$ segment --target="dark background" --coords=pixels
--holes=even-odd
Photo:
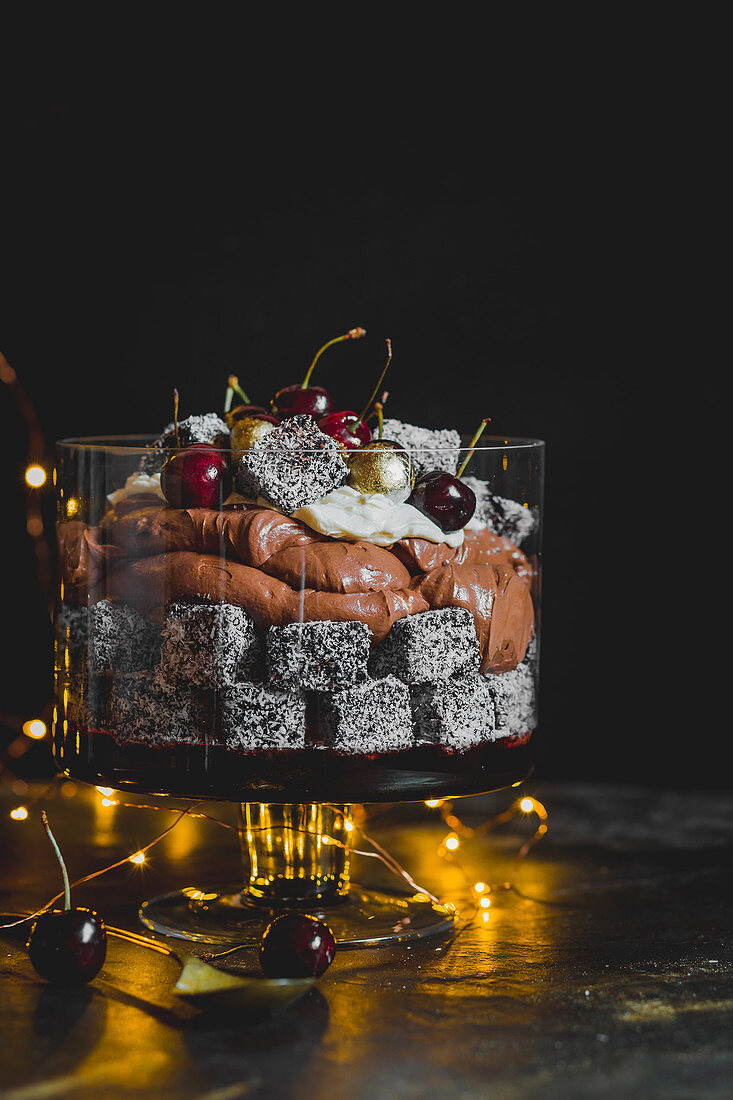
[[[318,380],[333,390],[344,407],[361,407],[384,356],[384,337],[393,341],[389,412],[412,422],[470,432],[484,414],[497,434],[534,436],[547,440],[542,722],[546,733],[542,775],[710,786],[725,780],[687,747],[680,694],[661,655],[666,629],[655,603],[666,587],[658,538],[657,476],[648,455],[648,410],[662,401],[665,366],[639,326],[659,305],[660,227],[670,196],[657,180],[661,145],[676,112],[674,78],[645,73],[643,42],[621,56],[601,53],[596,37],[585,52],[547,53],[541,29],[512,43],[476,42],[469,26],[405,47],[390,41],[298,59],[297,34],[291,29],[287,56],[270,51],[262,62],[251,39],[242,56],[222,39],[219,77],[211,85],[189,51],[177,56],[165,80],[153,82],[150,63],[109,81],[89,79],[56,53],[18,85],[4,107],[3,249],[0,345],[37,409],[46,437],[155,431],[170,419],[172,386],[181,392],[181,415],[220,407],[227,373],[237,373],[255,401],[300,378],[317,346],[357,323],[369,330],[364,342],[334,348],[321,362]],[[5,387],[1,388],[5,574],[1,709],[28,718],[50,695],[50,637],[24,518],[24,429]]]

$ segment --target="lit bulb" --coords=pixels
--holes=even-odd
[[[129,862],[137,864],[142,864],[145,860],[145,856],[144,852],[140,851],[129,857]]]
[[[23,732],[29,737],[33,739],[41,739],[45,736],[47,731],[45,723],[39,719],[33,719],[23,723]]]
[[[474,884],[474,889],[476,893],[483,893],[486,889],[486,884],[482,882],[478,882]]]
[[[114,793],[113,789],[108,787],[98,786],[97,785],[96,789],[99,793],[106,797],[108,797]]]
[[[520,802],[520,808],[523,812],[528,813],[532,812],[534,808],[535,804],[533,799],[529,797],[524,797]]]
[[[115,801],[104,796],[101,801],[101,805],[105,807],[116,805]]]
[[[66,512],[68,517],[76,515],[79,509],[79,501],[75,498],[72,497],[67,501],[66,506]]]
[[[41,487],[45,483],[47,475],[42,466],[35,464],[31,464],[26,470],[25,475],[25,479],[28,485],[35,488]]]
[[[486,897],[482,897],[479,903],[482,908],[489,908],[491,904],[490,899]]]
[[[353,824],[350,820],[346,819],[344,821],[344,827],[347,832],[351,832],[354,828]]]
[[[457,849],[459,845],[459,841],[457,837],[453,836],[448,836],[444,842],[446,848],[453,850]]]
[[[20,806],[10,811],[10,817],[15,820],[25,820],[28,816],[28,812],[27,808],[23,806]]]
[[[441,800],[437,799],[425,800],[425,805],[430,808],[435,808],[439,806]]]

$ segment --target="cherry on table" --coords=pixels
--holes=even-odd
[[[27,945],[30,960],[40,976],[53,983],[64,985],[82,985],[92,980],[99,972],[105,960],[107,940],[105,924],[101,917],[91,909],[79,907],[60,910],[50,910],[41,914],[33,925]]]
[[[474,514],[476,506],[475,494],[470,487],[456,477],[444,471],[434,470],[422,475],[416,482],[408,502],[436,523],[444,533],[451,533],[464,527]]]
[[[265,930],[260,947],[260,964],[266,976],[272,978],[320,977],[331,964],[336,953],[336,941],[331,929],[323,922],[308,914],[286,913],[274,919]]]
[[[371,430],[364,420],[357,414],[352,411],[341,411],[339,412],[332,412],[318,420],[318,428],[348,449],[357,449],[371,442]]]
[[[218,506],[230,494],[232,481],[227,457],[208,444],[193,444],[174,454],[164,465],[161,472],[161,489],[168,503],[175,507],[182,508]]]

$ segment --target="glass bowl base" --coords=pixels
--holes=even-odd
[[[453,929],[456,913],[453,905],[434,902],[424,894],[404,895],[369,889],[352,883],[346,897],[331,905],[315,904],[306,911],[329,924],[340,948],[360,948],[384,946],[440,934],[449,935]],[[184,940],[226,947],[259,945],[264,930],[275,917],[288,910],[281,907],[275,909],[249,902],[241,891],[206,892],[190,887],[148,900],[139,909],[140,920],[150,930]]]

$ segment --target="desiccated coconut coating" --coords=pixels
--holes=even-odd
[[[319,430],[310,415],[297,415],[283,421],[281,425],[255,443],[240,459],[235,478],[235,489],[245,496],[260,495],[271,502],[284,513],[289,515],[302,506],[315,502],[346,480],[348,469],[336,441]]]
[[[338,690],[366,679],[371,636],[366,623],[355,621],[334,621],[323,620],[270,627],[267,634],[267,665],[269,679],[272,685],[282,689],[303,689],[321,691]]]
[[[441,681],[414,685],[410,689],[416,741],[437,744],[460,750],[468,749],[478,744],[494,740],[494,709],[490,691],[485,678],[477,673]]]
[[[204,691],[192,685],[170,685],[155,674],[141,673],[128,675],[118,675],[110,680],[108,696],[101,728],[120,742],[134,742],[157,746],[172,744],[200,744],[216,742],[214,697],[212,692]]]
[[[168,679],[186,681],[207,688],[222,687],[253,676],[261,650],[261,642],[252,619],[242,607],[226,603],[214,604],[189,604],[177,602],[169,605],[162,632],[161,672]]]
[[[441,470],[455,475],[457,469],[461,440],[459,433],[451,429],[433,430],[408,424],[395,419],[385,419],[383,423],[383,438],[399,443],[409,453],[415,468],[416,478],[431,470]],[[377,438],[378,430],[374,429],[372,438]]]
[[[492,493],[487,482],[472,476],[465,476],[461,480],[473,490],[476,498],[476,507],[473,518],[483,523],[498,536],[505,537],[518,546],[527,538],[536,525],[536,514],[518,502]]]
[[[147,454],[143,456],[140,465],[140,471],[149,475],[160,471],[167,460],[174,451],[195,443],[205,443],[225,450],[229,448],[230,430],[217,413],[212,413],[192,416],[178,422],[178,434],[176,438],[175,424],[171,423],[166,426],[160,436],[151,444]]]
[[[62,602],[57,608],[54,621],[57,639],[73,653],[87,648],[89,637],[89,607]]]
[[[109,670],[121,673],[127,673],[152,670],[158,662],[160,651],[160,629],[136,609],[126,604],[102,600],[92,606],[89,612],[89,656],[90,666],[93,671]]]
[[[221,710],[220,731],[226,747],[239,750],[304,748],[305,743],[306,719],[306,699],[303,692],[283,692],[265,685],[244,682],[223,689],[220,696]]]
[[[347,689],[322,696],[320,713],[330,747],[338,751],[353,754],[370,754],[407,749],[414,744],[412,729],[409,690],[401,681],[391,675],[382,679],[370,680]]]
[[[536,690],[535,679],[531,665],[527,663],[523,663],[511,671],[497,674],[486,673],[483,677],[487,683],[494,705],[496,738],[525,734],[535,728],[537,724]]]
[[[466,608],[449,608],[424,612],[404,618],[394,623],[387,637],[374,651],[370,660],[370,673],[375,676],[393,675],[409,684],[445,679],[458,673],[478,672],[480,655],[473,615]]]

